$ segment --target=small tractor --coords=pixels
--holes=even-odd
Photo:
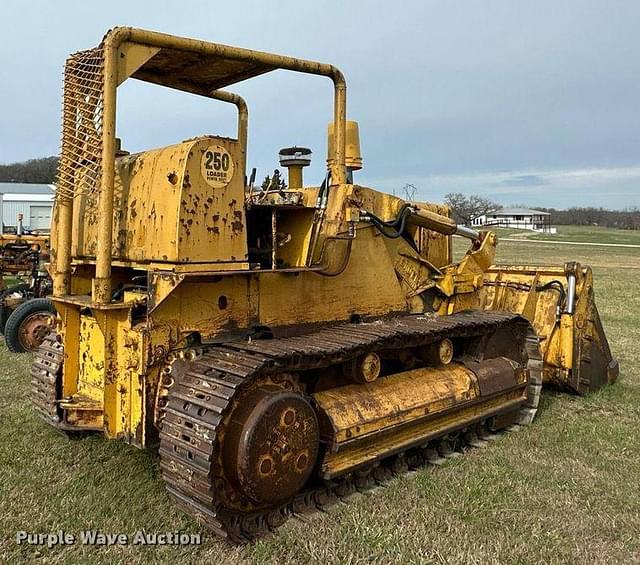
[[[36,350],[48,333],[52,330],[55,311],[51,302],[46,298],[52,291],[52,282],[44,264],[49,258],[49,238],[45,236],[23,234],[11,235],[2,234],[0,238],[0,273],[2,273],[2,289],[0,293],[0,333],[4,335],[7,348],[13,352],[32,352]],[[11,277],[12,282],[8,287],[5,281],[6,276]]]
[[[356,183],[353,174],[362,167],[356,122],[347,120],[346,80],[332,65],[130,28],[114,28],[96,48],[70,55],[65,67],[62,142],[52,233],[51,267],[56,325],[35,355],[31,373],[33,404],[50,425],[70,433],[93,430],[142,448],[159,449],[161,475],[174,502],[212,531],[236,543],[254,539],[282,524],[291,514],[322,506],[392,476],[471,445],[504,428],[528,424],[534,419],[543,383],[583,395],[615,380],[618,373],[595,306],[591,268],[572,263],[558,267],[494,266],[497,235],[456,225],[443,205],[410,202]],[[248,107],[242,98],[221,88],[280,69],[329,78],[333,86],[334,111],[329,124],[327,174],[308,186],[302,180],[312,152],[301,146],[281,150],[280,163],[288,172],[256,188],[255,171],[247,177]],[[131,78],[237,106],[236,137],[204,135],[135,154],[123,152],[116,137],[117,88]],[[452,236],[468,238],[469,250],[459,263],[452,260]]]

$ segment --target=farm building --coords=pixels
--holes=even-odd
[[[50,227],[54,195],[54,186],[45,184],[0,183],[0,215],[2,219],[2,229],[4,233],[15,232],[18,224],[18,215],[22,213],[22,223],[25,230],[35,230],[48,231]]]
[[[472,222],[472,226],[485,227],[493,227],[510,228],[530,230],[543,233],[556,233],[556,228],[551,226],[550,221],[550,214],[546,212],[527,208],[501,208],[475,218]]]

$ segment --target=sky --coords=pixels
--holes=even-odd
[[[155,1],[2,0],[0,12],[4,26],[0,40],[0,164],[58,153],[63,64],[68,53],[96,46],[110,27],[125,25],[332,63],[348,77],[348,117],[359,122],[364,169],[354,175],[357,183],[400,195],[407,182],[417,186],[416,199],[438,202],[449,192],[480,194],[505,205],[516,204],[551,207],[596,206],[621,209],[640,205],[640,1],[465,0],[341,1]],[[326,78],[277,71],[232,87],[247,99],[250,111],[248,167],[257,167],[259,180],[276,168],[278,149],[292,144],[313,149],[313,164],[305,172],[306,184],[317,184],[323,179],[326,154],[326,127],[332,115],[332,85]],[[130,80],[119,88],[117,135],[131,152],[166,145],[202,134],[232,135],[235,131],[235,113],[228,105]]]

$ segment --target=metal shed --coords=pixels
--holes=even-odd
[[[9,183],[0,183],[0,208],[3,232],[14,231],[18,223],[18,215],[22,213],[23,223],[23,229],[48,231],[50,227],[54,195],[54,189],[53,185]]]

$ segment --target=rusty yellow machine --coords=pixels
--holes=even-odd
[[[4,335],[5,343],[10,351],[15,352],[35,351],[52,328],[53,307],[46,298],[51,292],[51,279],[46,269],[46,264],[49,258],[49,236],[19,233],[19,234],[0,234],[0,334]],[[10,277],[12,283],[7,287],[5,277]]]
[[[322,505],[407,469],[482,441],[491,432],[533,420],[544,381],[582,394],[615,380],[617,373],[594,303],[591,270],[572,263],[562,267],[493,267],[497,236],[455,225],[442,205],[409,202],[354,183],[354,172],[361,168],[357,125],[346,118],[346,82],[341,72],[331,65],[129,28],[110,30],[99,47],[71,55],[65,67],[62,145],[52,236],[53,299],[58,315],[56,331],[47,337],[32,366],[32,402],[50,424],[68,432],[94,430],[140,447],[159,446],[160,464],[167,489],[178,505],[214,531],[234,541],[251,540],[282,523],[292,513]],[[279,69],[327,77],[334,83],[334,111],[329,128],[327,175],[314,186],[304,186],[302,173],[311,152],[298,146],[281,150],[280,162],[289,174],[258,189],[246,174],[248,109],[243,99],[220,88]],[[135,154],[126,154],[116,138],[116,91],[129,77],[236,105],[239,116],[235,138],[207,135]],[[456,234],[470,239],[470,249],[459,263],[452,262],[451,237]]]

